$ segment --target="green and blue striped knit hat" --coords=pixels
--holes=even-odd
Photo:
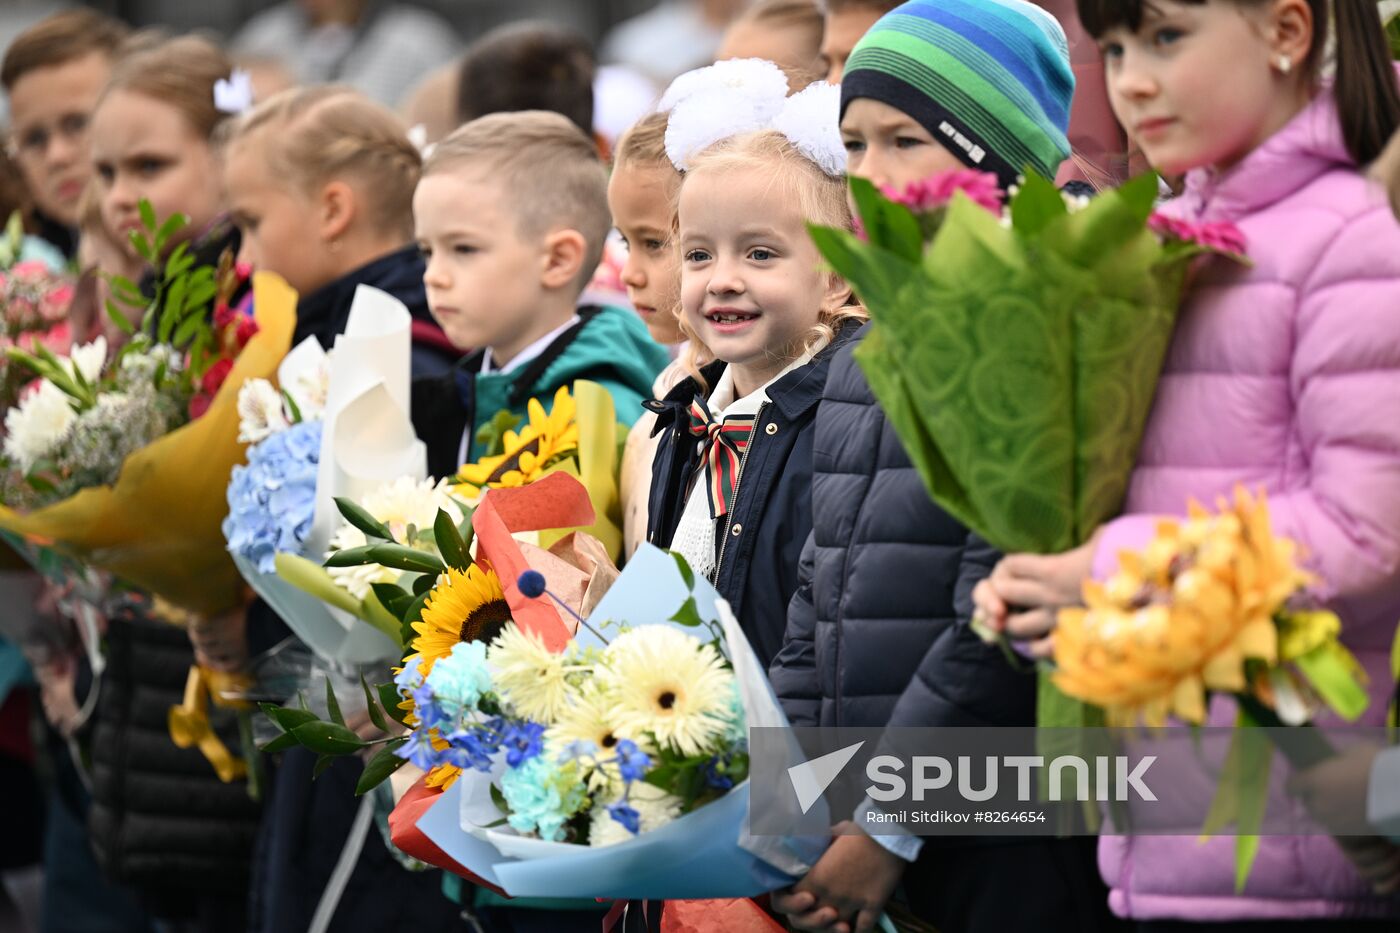
[[[1029,167],[1051,180],[1070,150],[1066,134],[1074,85],[1065,33],[1053,16],[1024,0],[912,0],[884,15],[854,48],[843,74],[841,112],[855,98],[874,98],[911,116],[968,166],[995,173],[1005,188]]]

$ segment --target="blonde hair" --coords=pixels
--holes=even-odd
[[[809,223],[851,230],[854,226],[847,199],[845,178],[827,175],[785,136],[771,129],[736,135],[718,142],[692,158],[683,179],[688,180],[704,172],[742,171],[749,174],[767,170],[773,184],[782,186],[797,205],[802,218]],[[866,311],[852,295],[843,306],[830,311],[821,309],[816,323],[805,342],[802,353],[830,343],[845,324],[852,321],[864,322],[869,319]],[[716,358],[681,318],[680,327],[688,342],[681,358],[682,365],[705,391],[707,385],[699,370]]]
[[[626,130],[616,143],[613,156],[615,166],[657,163],[679,174],[666,152],[665,137],[668,124],[669,114],[664,112],[654,112],[643,117]]]
[[[508,199],[515,211],[521,237],[539,237],[560,226],[577,231],[583,236],[587,248],[577,284],[580,292],[600,262],[612,221],[606,198],[607,176],[593,141],[566,117],[546,110],[487,114],[460,127],[436,146],[423,167],[423,176],[450,170],[478,170],[490,176],[493,185],[511,194]]]
[[[217,109],[214,102],[214,88],[217,81],[228,78],[232,69],[231,61],[216,44],[202,37],[187,35],[161,41],[133,52],[118,60],[108,84],[103,92],[104,97],[116,91],[127,91],[151,98],[176,109],[202,138],[209,139],[217,128],[229,115]]]
[[[257,138],[272,177],[284,180],[310,197],[331,180],[353,179],[357,198],[366,205],[366,218],[377,228],[393,228],[407,240],[412,237],[412,196],[422,171],[422,159],[396,116],[383,106],[346,87],[321,87],[284,90],[219,128],[215,139],[224,149]]]

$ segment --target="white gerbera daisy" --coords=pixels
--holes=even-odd
[[[282,394],[266,379],[250,379],[240,388],[237,405],[240,421],[238,441],[242,443],[255,444],[278,432],[286,429],[290,426],[284,414]]]
[[[682,803],[681,799],[645,782],[633,782],[626,803],[639,813],[639,834],[652,831],[673,821],[679,816]],[[605,846],[627,841],[634,837],[630,831],[610,815],[604,801],[597,801],[592,812],[589,839],[589,846]]]
[[[577,692],[546,732],[545,740],[549,755],[559,756],[575,750],[591,749],[590,754],[579,756],[579,763],[588,775],[590,790],[597,791],[611,788],[619,792],[622,785],[621,776],[615,762],[617,743],[624,739],[630,739],[638,744],[641,751],[652,754],[653,750],[638,734],[621,726],[617,720],[615,698],[600,689],[595,679],[587,688]]]
[[[567,670],[564,655],[549,650],[537,634],[525,631],[511,622],[490,646],[488,656],[496,691],[501,698],[516,714],[539,723],[552,724],[569,705],[577,690],[571,687],[566,678]]]
[[[4,447],[5,455],[17,465],[23,474],[28,474],[39,461],[51,455],[67,436],[77,418],[68,395],[48,380],[42,380],[37,389],[25,396],[17,406],[6,413]]]
[[[633,733],[650,733],[659,744],[670,746],[685,756],[700,754],[725,734],[728,727],[728,712],[734,677],[714,648],[675,628],[661,625],[645,625],[616,637],[605,653],[605,684],[616,699],[615,717],[619,727]]]
[[[387,525],[397,540],[403,543],[409,524],[421,531],[431,529],[439,509],[444,509],[455,518],[460,518],[461,512],[446,481],[436,483],[430,479],[420,481],[409,477],[401,477],[376,488],[358,503],[377,520]],[[364,565],[355,567],[327,568],[333,580],[359,600],[369,596],[371,584],[377,582],[391,583],[399,578],[400,572],[378,565]],[[363,546],[369,543],[364,533],[345,522],[330,539],[331,551]]]

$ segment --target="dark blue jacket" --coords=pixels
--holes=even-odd
[[[932,501],[852,355],[864,329],[833,358],[814,426],[812,493],[815,523],[802,555],[800,581],[789,607],[786,640],[770,668],[770,679],[793,725],[870,726],[1034,725],[1036,677],[1011,669],[999,648],[986,645],[969,629],[972,587],[989,572],[1000,555]]]
[[[858,328],[851,324],[808,364],[789,373],[768,388],[769,402],[760,410],[743,463],[733,508],[716,533],[716,588],[729,603],[762,664],[767,665],[781,646],[789,601],[798,584],[798,565],[802,547],[811,529],[813,502],[811,493],[813,430],[817,409],[832,358]],[[653,434],[663,434],[654,461],[649,503],[648,540],[659,547],[669,547],[680,520],[699,459],[695,439],[688,432],[688,409],[695,397],[704,395],[695,379],[685,379],[661,400],[645,403],[658,417]],[[717,361],[701,371],[708,386],[713,387],[727,365]]]

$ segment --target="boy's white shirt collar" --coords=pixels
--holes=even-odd
[[[504,373],[513,372],[542,355],[557,338],[582,319],[575,313],[570,319],[558,328],[526,347],[519,353],[501,370],[492,370],[492,350],[488,346],[484,352],[480,373],[484,374],[496,371]],[[459,443],[458,460],[459,466],[467,463],[467,457],[475,427],[469,423],[466,427]]]
[[[567,322],[524,348],[503,367],[498,369],[493,366],[493,354],[490,347],[485,348],[480,372],[484,374],[494,372],[510,373],[523,366],[543,354],[559,335],[580,321],[580,317],[576,312]]]

